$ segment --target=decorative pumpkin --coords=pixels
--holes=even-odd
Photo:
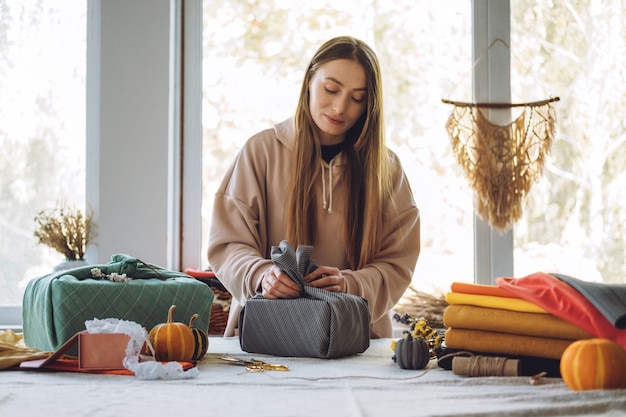
[[[412,369],[410,370],[424,369],[430,360],[430,355],[429,348],[424,338],[413,338],[411,334],[407,334],[407,336],[397,341],[395,348],[395,360],[402,369]]]
[[[192,331],[194,338],[194,352],[192,358],[194,360],[199,360],[207,353],[208,347],[209,342],[207,333],[200,329],[193,327],[193,321],[200,316],[197,314],[193,314],[190,319],[189,323],[189,327]]]
[[[173,314],[176,309],[176,305],[172,305],[169,310],[167,323],[158,324],[151,329],[148,335],[148,338],[154,349],[155,353],[155,358],[159,361],[191,361],[193,358],[195,346],[194,336],[191,328],[183,323],[173,321]]]
[[[626,351],[618,344],[612,340],[601,338],[595,338],[575,341],[566,348],[561,357],[560,366],[561,377],[569,388],[575,391],[603,389],[613,389],[626,388]]]

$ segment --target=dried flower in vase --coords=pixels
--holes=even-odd
[[[79,210],[76,210],[65,206],[49,210],[43,210],[39,212],[35,218],[35,228],[34,235],[38,238],[39,242],[64,255],[67,260],[83,260],[87,246],[94,237],[96,228],[92,219],[92,214],[85,214]]]

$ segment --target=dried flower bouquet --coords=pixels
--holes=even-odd
[[[43,210],[38,213],[35,218],[35,228],[34,235],[38,238],[39,242],[64,255],[67,260],[83,260],[87,246],[92,241],[95,236],[95,226],[92,219],[93,214],[85,214],[79,210],[74,209],[64,206],[48,210]]]

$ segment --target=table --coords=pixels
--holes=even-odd
[[[199,376],[189,379],[148,381],[129,376],[76,373],[53,373],[37,371],[5,371],[0,373],[0,415],[5,417],[34,416],[116,416],[171,416],[175,417],[212,416],[315,416],[351,417],[362,416],[477,416],[500,415],[512,416],[533,415],[626,415],[626,390],[574,392],[565,386],[561,379],[545,378],[540,385],[531,385],[528,377],[492,377],[472,378],[459,376],[440,368],[432,361],[426,370],[402,370],[392,360],[391,339],[372,340],[370,347],[365,353],[351,357],[329,360],[302,358],[280,358],[263,355],[251,355],[241,351],[237,338],[210,337],[208,354],[198,364]],[[222,356],[259,359],[289,366],[289,371],[247,372],[244,367],[233,365],[221,360]]]

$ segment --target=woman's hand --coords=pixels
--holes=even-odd
[[[298,298],[301,294],[301,287],[296,283],[284,272],[278,267],[274,265],[266,271],[261,282],[262,297],[269,299],[288,298]]]
[[[325,266],[320,266],[304,278],[308,285],[314,287],[323,289],[328,291],[345,293],[347,290],[347,285],[346,280],[338,268]]]

